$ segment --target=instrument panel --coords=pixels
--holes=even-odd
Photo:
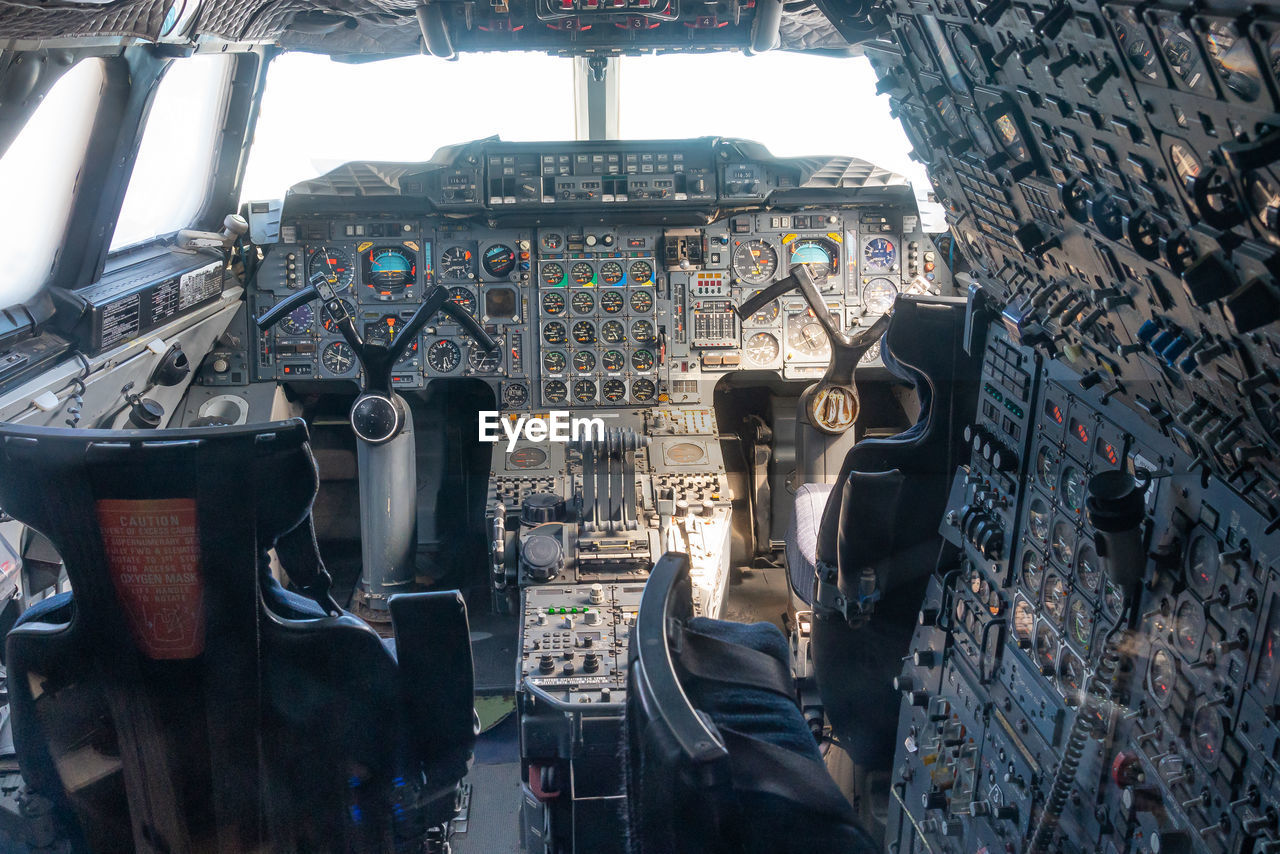
[[[440,285],[502,343],[497,353],[485,354],[443,313],[432,319],[398,364],[392,382],[400,389],[422,389],[434,381],[461,378],[481,379],[493,386],[502,408],[627,406],[699,402],[726,371],[765,371],[791,380],[819,376],[831,356],[820,326],[800,297],[783,299],[740,322],[733,307],[801,263],[814,269],[831,313],[845,330],[869,323],[891,308],[897,293],[951,290],[950,274],[911,205],[880,203],[779,212],[737,213],[704,225],[606,224],[583,216],[549,217],[532,227],[497,227],[492,220],[359,213],[304,214],[285,222],[281,239],[264,261],[251,296],[257,314],[314,278],[322,278],[340,294],[365,336],[392,340],[429,289]],[[257,335],[256,379],[327,384],[358,379],[354,356],[314,303],[300,307],[274,329]],[[681,163],[672,153],[665,169]],[[880,364],[874,350],[866,364]]]

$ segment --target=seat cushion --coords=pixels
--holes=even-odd
[[[830,483],[817,482],[804,484],[796,493],[792,519],[785,536],[788,577],[792,589],[803,602],[812,606],[815,597],[816,581],[818,533],[826,504],[834,485]]]
[[[41,622],[64,623],[69,622],[71,614],[72,598],[72,592],[64,592],[46,598],[34,604],[21,614],[14,625],[23,625],[34,622]]]

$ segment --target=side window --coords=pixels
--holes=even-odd
[[[46,281],[64,238],[75,186],[79,177],[106,77],[101,59],[82,60],[57,81],[0,160],[0,245],[0,256],[6,259],[6,270],[0,278],[0,309],[24,303],[37,293]]]
[[[190,226],[205,199],[212,176],[218,138],[226,112],[232,56],[223,54],[176,59],[166,72],[156,93],[112,240],[112,251]]]

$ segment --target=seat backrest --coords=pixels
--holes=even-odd
[[[834,851],[871,854],[875,847],[855,820],[852,809],[825,770],[816,743],[797,705],[785,637],[771,623],[741,624],[693,617],[688,555],[667,552],[655,565],[645,588],[631,640],[624,744],[628,847],[630,854],[681,854]]]
[[[155,431],[80,431],[0,425],[0,508],[47,536],[62,557],[72,589],[70,600],[14,627],[7,639],[13,726],[22,771],[29,786],[65,811],[91,850],[187,851],[322,850],[366,832],[349,821],[352,805],[385,803],[375,791],[397,777],[394,720],[383,723],[397,704],[396,663],[372,629],[349,614],[298,620],[274,612],[264,603],[265,552],[282,536],[306,524],[319,481],[303,421],[264,425]]]

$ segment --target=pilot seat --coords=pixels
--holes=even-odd
[[[78,850],[155,852],[418,851],[441,846],[474,745],[473,676],[466,607],[458,591],[399,595],[389,601],[397,642],[384,642],[369,625],[336,607],[318,554],[310,513],[319,482],[305,424],[296,420],[262,425],[149,431],[92,431],[0,425],[0,469],[24,476],[0,478],[0,507],[50,539],[63,559],[72,590],[40,601],[24,613],[5,641],[13,730],[20,766],[31,795],[46,799]],[[293,582],[306,596],[282,588],[269,573],[268,550],[273,547]]]

